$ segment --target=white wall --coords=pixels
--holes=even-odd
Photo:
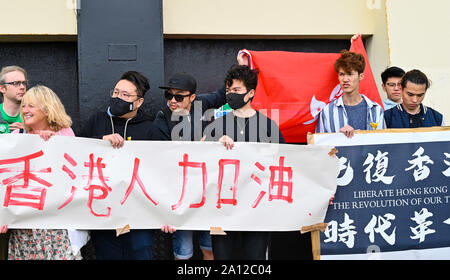
[[[392,65],[398,66],[403,68],[407,71],[413,69],[418,69],[424,72],[432,81],[432,85],[427,92],[424,103],[444,114],[449,126],[450,116],[450,30],[450,1],[446,0],[386,0],[387,9],[390,58]]]
[[[0,0],[0,35],[72,35],[77,35],[76,0]]]
[[[169,35],[175,34],[226,35],[276,35],[280,36],[331,35],[348,35],[360,32],[366,34],[372,34],[376,24],[371,20],[374,9],[369,9],[365,0],[242,0],[163,0],[164,34]]]

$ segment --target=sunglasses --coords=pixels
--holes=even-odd
[[[184,99],[184,98],[188,97],[192,95],[192,93],[191,93],[187,95],[183,95],[173,94],[167,91],[165,91],[165,98],[169,101],[173,99],[171,98],[176,98],[174,99],[178,102],[182,102]]]

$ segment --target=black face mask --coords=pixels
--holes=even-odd
[[[130,112],[133,111],[133,102],[127,102],[117,97],[115,98],[111,98],[110,101],[110,113],[116,116],[121,116]]]
[[[231,92],[226,94],[226,100],[229,106],[233,109],[238,109],[246,105],[252,98],[249,98],[247,102],[244,101],[245,96],[249,93],[249,91],[243,94],[235,93],[233,93]]]

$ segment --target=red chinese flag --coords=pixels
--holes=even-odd
[[[314,132],[318,116],[321,109],[332,100],[342,95],[334,65],[340,54],[336,53],[308,53],[273,51],[255,51],[241,50],[251,56],[251,67],[259,69],[258,84],[255,96],[252,102],[254,108],[277,122],[287,143],[305,143],[307,132]],[[361,92],[372,100],[381,104],[381,99],[378,93],[371,69],[367,62],[365,74],[360,86]],[[367,58],[360,36],[356,44],[352,44],[352,51],[363,53],[368,63]]]

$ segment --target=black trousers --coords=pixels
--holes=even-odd
[[[212,243],[214,258],[216,260],[230,260],[234,259],[247,260],[265,260],[268,244],[269,236],[269,232],[246,232],[230,231],[225,235],[212,235]]]
[[[97,260],[152,260],[152,251],[154,232],[156,230],[132,230],[128,233],[116,237],[116,232],[113,230],[91,230],[91,236],[94,247]]]

